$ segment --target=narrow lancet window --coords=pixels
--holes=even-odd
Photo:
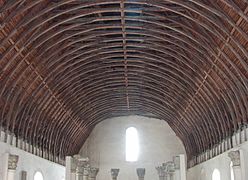
[[[212,180],[221,180],[220,173],[221,172],[217,169],[214,169],[212,176]]]
[[[133,162],[138,160],[139,150],[139,142],[137,129],[133,127],[129,127],[126,131],[126,161]]]
[[[43,176],[41,172],[37,171],[34,176],[34,180],[43,180]]]

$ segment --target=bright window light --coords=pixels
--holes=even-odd
[[[129,127],[126,131],[126,161],[133,162],[138,160],[139,149],[139,145],[138,134],[137,129],[133,127]]]
[[[214,169],[212,176],[212,180],[221,180],[220,175],[220,171],[218,169]]]
[[[41,172],[37,171],[34,176],[34,180],[43,180],[43,176]]]

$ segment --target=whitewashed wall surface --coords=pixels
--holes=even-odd
[[[146,172],[145,179],[150,180],[157,180],[158,176],[155,167],[160,165],[164,162],[171,161],[173,156],[181,154],[186,154],[183,145],[180,140],[166,122],[162,120],[155,119],[138,116],[127,116],[123,117],[120,117],[108,119],[96,125],[80,152],[80,154],[90,159],[90,164],[94,166],[99,167],[100,171],[97,177],[98,180],[110,180],[110,168],[117,168],[121,169],[117,180],[137,180],[136,168],[146,168]],[[134,127],[137,129],[138,133],[140,149],[138,160],[137,162],[126,162],[125,157],[125,132],[128,127]]]
[[[8,154],[18,155],[19,159],[17,165],[16,172],[14,178],[14,180],[21,180],[21,175],[22,171],[26,171],[27,173],[27,180],[33,180],[34,175],[36,171],[40,171],[42,173],[44,180],[64,180],[65,176],[65,167],[47,160],[34,155],[14,147],[8,144],[1,142],[0,143],[0,180],[5,180],[6,174],[7,164],[7,160],[6,156],[8,156]]]
[[[237,177],[233,179],[236,180],[247,180],[248,178],[248,142],[244,142],[246,143],[241,144],[230,150],[207,161],[197,165],[189,169],[188,170],[187,175],[187,179],[190,180],[212,180],[212,175],[214,170],[217,169],[220,173],[220,179],[223,180],[234,180],[232,179],[231,178],[231,169],[230,162],[231,164],[231,159],[228,154],[231,152],[234,152],[239,151],[240,155],[240,165],[234,168],[234,170],[241,169],[238,172]]]

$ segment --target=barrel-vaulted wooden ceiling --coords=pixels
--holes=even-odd
[[[50,152],[49,159],[55,160],[56,155],[63,159],[65,155],[77,153],[91,131],[96,124],[109,117],[131,114],[148,115],[153,115],[168,122],[171,127],[184,144],[189,160],[206,151],[222,141],[229,138],[236,132],[247,125],[248,114],[248,0],[0,0],[0,20],[1,24],[0,43],[0,125],[5,131],[13,134],[18,138],[41,149],[45,152]],[[31,153],[37,154],[36,148],[30,148]]]

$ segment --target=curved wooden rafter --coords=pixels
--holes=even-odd
[[[248,4],[245,0],[217,1],[192,0],[188,1],[180,0],[122,0],[118,1],[104,0],[88,0],[82,1],[70,0],[52,1],[48,0],[26,1],[3,1],[0,5],[1,16],[0,47],[0,126],[7,132],[14,133],[17,139],[22,139],[33,146],[24,148],[33,153],[60,163],[66,155],[77,153],[93,128],[98,123],[107,118],[128,114],[137,114],[141,115],[152,114],[156,117],[167,121],[177,135],[183,141],[189,160],[194,160],[198,155],[211,149],[224,140],[229,139],[226,149],[232,147],[231,136],[242,128],[247,125],[248,117],[248,21]],[[33,147],[40,147],[41,152]]]

